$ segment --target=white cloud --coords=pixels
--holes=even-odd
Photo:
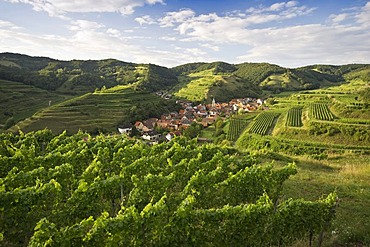
[[[142,63],[154,63],[167,66],[177,65],[189,62],[222,60],[233,63],[249,61],[254,62],[270,62],[289,67],[318,63],[342,64],[347,63],[369,63],[370,51],[370,2],[362,7],[344,9],[327,17],[327,23],[320,24],[314,18],[307,24],[297,25],[288,20],[313,14],[314,9],[300,4],[294,1],[276,3],[268,6],[261,6],[243,11],[234,11],[223,15],[216,13],[196,14],[194,10],[188,9],[165,13],[162,18],[156,19],[148,15],[144,15],[134,20],[142,26],[110,26],[108,21],[103,24],[98,21],[77,20],[57,21],[68,26],[59,26],[57,34],[50,31],[37,30],[35,34],[28,28],[22,28],[6,20],[0,20],[0,50],[17,52],[40,56],[48,56],[60,59],[99,59],[111,57],[126,61]],[[94,11],[124,13],[119,10],[119,6],[131,6],[133,11],[135,7],[145,4],[166,4],[162,0],[107,0],[104,4],[90,0],[71,1],[53,0],[7,0],[17,3],[21,2],[31,4],[39,11],[46,11],[51,15],[65,15],[69,12],[89,12]],[[307,23],[306,17],[298,22]],[[158,26],[144,26],[154,24]],[[211,56],[221,56],[216,58]]]
[[[139,23],[140,25],[149,24],[155,24],[156,22],[155,20],[148,15],[145,15],[137,18],[135,18],[135,21]]]
[[[187,48],[183,50],[184,52],[194,56],[202,56],[207,54],[206,52],[198,48]]]
[[[125,36],[125,32],[94,22],[83,20],[78,20],[74,21],[68,26],[69,34],[65,36],[49,34],[45,35],[33,34],[27,29],[11,28],[16,26],[9,22],[0,20],[0,52],[14,52],[37,56],[45,56],[62,60],[83,59],[97,59],[114,58],[129,62],[144,63],[151,63],[168,66],[173,66],[194,61],[212,61],[213,59],[207,56],[207,53],[197,48],[183,48],[176,50],[169,46],[161,48],[156,46],[154,47],[149,47],[138,44],[139,39],[151,39],[145,36],[139,37],[131,37]]]
[[[77,20],[70,23],[72,23],[69,27],[70,30],[74,31],[91,30],[96,30],[105,26],[99,23],[85,20]]]
[[[41,0],[6,0],[12,3],[23,3],[32,5],[35,11],[43,11],[47,12],[51,16],[61,17],[63,18],[66,13],[70,12],[75,13],[98,12],[118,12],[124,15],[129,15],[133,13],[135,8],[143,6],[147,4],[153,5],[158,3],[161,4],[165,4],[164,0],[103,0],[105,1],[97,0],[47,0],[49,1]]]
[[[178,39],[176,37],[170,36],[164,36],[159,38],[162,40],[169,41],[175,41]]]
[[[281,2],[275,3],[270,6],[266,7],[262,5],[261,4],[258,8],[252,7],[246,10],[246,13],[259,14],[266,12],[274,12],[281,11],[285,9],[294,9],[298,4],[298,2],[296,1],[291,1],[287,2]],[[308,8],[304,6],[303,6],[301,7]]]
[[[370,25],[370,2],[367,2],[367,3],[356,16],[357,21],[363,25],[369,27]]]
[[[268,8],[265,10],[274,11],[280,11],[284,9],[285,8],[290,8],[296,6],[298,3],[294,1],[289,1],[291,2],[284,2],[276,3],[272,5]]]
[[[338,23],[342,22],[347,19],[348,15],[347,13],[342,13],[340,14],[336,14],[338,15],[334,14],[329,16],[329,19],[334,23]]]
[[[296,1],[278,3],[265,7],[261,6],[257,8],[247,10],[243,16],[240,12],[233,12],[223,16],[213,13],[205,15],[196,15],[193,10],[188,10],[186,15],[183,11],[167,13],[160,21],[167,20],[166,24],[161,27],[170,27],[184,37],[180,41],[195,42],[204,42],[201,47],[217,50],[223,52],[223,46],[246,47],[236,51],[238,62],[249,61],[256,61],[263,62],[270,61],[287,66],[302,65],[313,63],[341,63],[368,62],[370,55],[370,32],[369,28],[370,20],[370,2],[355,13],[343,13],[327,17],[332,21],[325,24],[287,25],[275,25],[275,21],[282,21],[313,13],[314,8],[299,5]],[[341,22],[354,17],[360,25],[352,22],[345,25],[340,25]],[[255,25],[273,22],[270,28],[263,28]],[[177,16],[184,16],[184,18],[174,18]],[[196,53],[197,49],[192,51]]]
[[[253,47],[243,55],[238,57],[238,62],[249,61],[261,62],[270,61],[286,66],[294,66],[321,63],[326,63],[337,64],[367,62],[370,55],[370,32],[365,32],[358,27],[336,26],[326,26],[319,24],[314,24],[310,25],[296,26],[277,29],[268,29],[254,30],[250,35],[244,34],[245,38],[249,40],[249,44]]]
[[[208,43],[204,43],[206,44],[201,44],[201,46],[212,50],[217,52],[218,51],[220,50],[220,47],[215,45],[212,45]]]
[[[151,5],[153,5],[157,3],[164,4],[165,4],[164,0],[146,0],[147,3]]]
[[[14,29],[12,30],[20,29],[22,28],[8,21],[0,20],[0,28],[9,29]]]
[[[235,39],[238,39],[238,32],[243,31],[248,27],[258,24],[281,21],[310,14],[315,9],[304,6],[298,6],[298,2],[293,1],[288,2],[276,3],[270,6],[250,9],[245,12],[247,13],[231,12],[224,16],[220,16],[216,13],[212,13],[200,15],[197,16],[193,10],[189,9],[183,9],[177,12],[169,12],[162,18],[158,20],[161,27],[173,27],[182,35],[188,35],[200,40],[211,40],[215,39],[220,42],[229,42]],[[222,38],[224,33],[228,34],[224,39]]]
[[[112,37],[121,37],[122,34],[121,33],[119,30],[111,28],[108,28],[106,32],[106,33]]]
[[[195,12],[193,10],[189,9],[183,9],[177,12],[170,12],[166,13],[166,16],[160,19],[159,20],[160,26],[163,27],[171,27],[175,25],[177,23],[181,23],[190,19],[195,16]]]

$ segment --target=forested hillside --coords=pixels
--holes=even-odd
[[[0,79],[15,81],[38,87],[44,89],[63,93],[76,94],[81,94],[94,91],[97,87],[99,89],[103,87],[109,88],[118,85],[127,85],[135,83],[146,89],[155,91],[165,86],[169,86],[177,82],[176,78],[169,69],[155,65],[127,63],[113,59],[99,60],[88,60],[84,61],[80,60],[64,61],[60,61],[48,58],[34,57],[23,55],[7,53],[2,53],[0,56]]]
[[[144,88],[150,91],[166,90],[176,86],[182,85],[181,77],[194,73],[211,70],[214,75],[233,76],[235,80],[239,80],[243,88],[248,88],[256,93],[260,93],[255,86],[268,90],[277,90],[284,91],[308,89],[314,89],[343,82],[347,79],[359,78],[368,79],[369,75],[369,65],[358,64],[337,66],[329,65],[315,65],[294,69],[281,67],[277,65],[265,63],[254,63],[230,64],[223,62],[201,63],[193,63],[181,65],[170,69],[152,64],[141,64],[129,63],[113,59],[97,60],[81,60],[63,61],[42,57],[33,57],[25,55],[9,53],[0,53],[0,79],[20,82],[48,90],[66,93],[80,94],[93,91],[104,86],[108,88],[118,85],[138,84],[138,88]],[[237,87],[225,94],[234,93],[241,88]],[[216,83],[209,88],[220,86]]]

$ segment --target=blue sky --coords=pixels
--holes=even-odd
[[[245,62],[268,62],[287,67],[296,67],[314,64],[331,64],[370,63],[370,1],[358,0],[311,0],[289,1],[252,0],[67,0],[0,0],[0,52],[14,52],[37,56],[46,56],[61,60],[114,58],[128,62],[151,63],[169,67],[191,62],[200,62],[223,61],[235,64]]]

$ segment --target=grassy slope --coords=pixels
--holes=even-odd
[[[212,68],[187,74],[186,73],[178,76],[179,82],[172,90],[176,96],[193,101],[205,101],[210,102],[214,97],[217,102],[227,102],[231,99],[234,98],[257,97],[261,95],[262,91],[252,84],[228,72],[224,73],[216,72],[216,68]]]
[[[370,118],[369,110],[364,108],[362,109],[350,109],[346,110],[346,106],[352,103],[360,103],[360,101],[355,100],[358,95],[358,91],[366,87],[368,83],[362,81],[356,80],[347,84],[311,91],[305,94],[296,93],[291,95],[288,97],[278,99],[278,104],[272,107],[287,110],[291,107],[296,106],[303,106],[303,114],[302,118],[304,126],[300,128],[285,128],[285,119],[279,119],[281,124],[278,124],[273,133],[276,136],[291,139],[312,141],[313,142],[334,143],[348,145],[370,146],[370,141],[366,142],[350,138],[339,133],[332,136],[330,135],[309,135],[308,133],[310,121],[310,117],[308,113],[309,109],[309,104],[316,101],[327,102],[329,105],[331,110],[336,117],[335,121],[331,122],[319,121],[336,126],[343,124],[350,126],[355,126],[361,128],[368,129],[370,128],[368,124],[366,124]],[[300,99],[298,99],[298,95],[300,95]],[[285,116],[283,114],[280,118]]]
[[[336,209],[336,217],[331,225],[324,235],[324,241],[323,246],[370,246],[370,212],[369,208],[370,202],[370,155],[347,154],[345,155],[330,156],[327,160],[319,161],[308,158],[303,156],[297,157],[282,156],[271,153],[261,154],[262,160],[266,162],[273,162],[277,166],[284,166],[290,160],[295,162],[298,169],[298,173],[290,178],[284,183],[283,192],[284,198],[303,198],[309,200],[316,200],[336,190],[339,198],[339,205]],[[296,243],[300,247],[307,246],[307,242],[303,243]]]
[[[31,86],[23,84],[23,83],[0,80],[0,120],[0,124],[4,124],[11,113],[16,121],[32,116],[36,112],[43,108],[48,107],[50,100],[52,105],[53,104],[60,102],[64,100],[69,97],[54,93]]]
[[[195,101],[201,101],[207,99],[209,90],[212,85],[218,81],[222,80],[222,76],[218,75],[213,75],[213,69],[203,71],[199,72],[191,73],[186,76],[179,76],[180,84],[175,88],[180,88],[178,92],[175,93],[176,96],[190,100]]]
[[[153,94],[135,91],[129,86],[119,86],[102,92],[90,93],[80,96],[45,109],[39,112],[30,118],[17,124],[12,130],[14,131],[19,128],[26,132],[45,128],[46,127],[50,129],[55,133],[59,133],[66,129],[72,133],[76,132],[80,129],[87,131],[92,131],[98,128],[110,131],[115,131],[119,122],[123,122],[128,118],[123,111],[143,102],[159,102],[161,99]]]
[[[284,193],[285,197],[301,198],[312,200],[320,197],[333,191],[337,191],[339,198],[339,206],[337,209],[337,216],[325,237],[324,246],[370,246],[370,154],[358,154],[348,150],[340,154],[329,154],[328,158],[324,160],[314,160],[307,155],[286,157],[271,153],[262,154],[266,162],[275,162],[278,166],[286,164],[287,160],[293,161],[297,164],[298,170],[298,174],[290,178],[284,185]],[[337,98],[345,104],[350,104],[354,99],[361,88],[366,87],[369,83],[355,79],[351,83],[326,89],[313,91],[309,94],[301,95],[299,101],[297,97],[298,93],[279,98],[278,104],[271,107],[273,111],[287,111],[290,107],[298,105],[303,106],[303,121],[305,126],[298,128],[291,127],[285,128],[286,114],[282,113],[276,124],[272,135],[281,138],[294,139],[300,141],[312,141],[318,143],[335,143],[349,145],[360,145],[370,147],[370,143],[366,142],[357,141],[352,138],[347,136],[337,135],[332,136],[324,135],[313,136],[308,134],[307,127],[310,122],[307,105],[311,102],[319,100],[325,100],[330,103]],[[352,109],[352,114],[357,116],[366,118],[370,115],[368,109]],[[340,119],[344,117],[338,112],[337,117]],[[297,243],[297,246],[306,246],[306,244]],[[332,124],[340,124],[338,120]],[[357,110],[363,114],[356,114]],[[369,124],[362,124],[362,126],[369,126]]]

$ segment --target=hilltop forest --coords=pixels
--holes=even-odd
[[[315,246],[370,246],[370,64],[329,65],[312,65],[299,68],[287,68],[267,63],[251,63],[231,64],[223,62],[191,63],[169,68],[152,64],[136,64],[113,59],[60,61],[55,59],[0,52],[0,246]],[[215,116],[208,126],[201,126],[196,118],[181,136],[157,143],[145,141],[138,135],[119,135],[117,127],[131,126],[138,121],[186,111],[176,101],[180,101],[193,106],[215,105],[220,108],[230,102],[235,102],[235,110]],[[174,130],[155,127],[163,136]],[[264,100],[260,105],[257,98]]]

